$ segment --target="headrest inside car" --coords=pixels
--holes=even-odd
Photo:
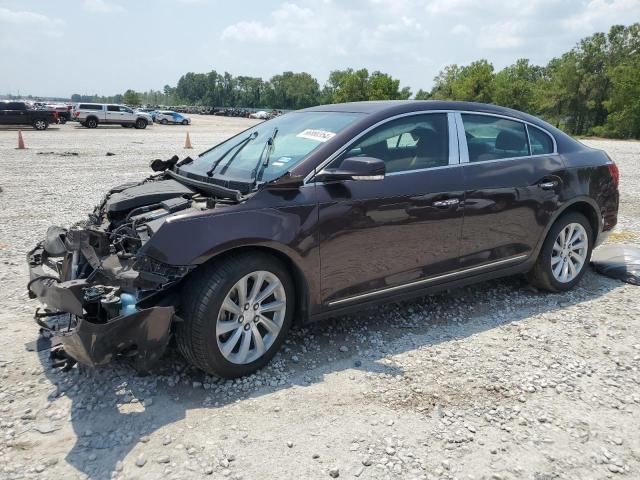
[[[519,134],[508,130],[502,130],[498,135],[496,139],[495,149],[514,151],[520,151],[524,149],[525,145],[525,139],[523,134]]]

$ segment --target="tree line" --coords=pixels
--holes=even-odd
[[[534,65],[527,59],[518,59],[515,63],[497,71],[487,59],[481,59],[466,65],[447,65],[435,78],[431,90],[419,90],[414,96],[409,88],[400,86],[400,81],[385,72],[349,69],[332,71],[323,87],[308,73],[285,72],[265,80],[258,77],[234,76],[226,72],[185,73],[174,87],[166,85],[162,91],[135,92],[131,89],[118,97],[74,96],[73,101],[88,101],[95,100],[156,105],[196,105],[222,107],[297,109],[319,104],[369,100],[440,99],[493,103],[537,115],[573,135],[595,135],[619,138],[640,138],[640,22],[627,26],[615,25],[606,33],[597,33],[581,40],[574,48],[543,66]]]

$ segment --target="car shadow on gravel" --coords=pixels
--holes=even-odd
[[[57,388],[49,397],[50,402],[64,395],[71,400],[71,424],[77,436],[75,444],[65,460],[92,479],[106,480],[138,443],[151,441],[155,445],[162,445],[161,438],[147,438],[164,427],[184,418],[190,409],[215,409],[235,402],[268,394],[298,386],[310,386],[323,381],[326,375],[351,369],[402,376],[404,371],[380,361],[386,357],[419,348],[433,347],[511,323],[595,299],[620,286],[620,282],[599,276],[589,271],[578,288],[569,293],[553,294],[538,292],[516,276],[404,302],[365,310],[357,315],[345,316],[319,323],[293,328],[282,350],[266,368],[247,379],[228,381],[207,376],[187,364],[174,349],[170,349],[152,375],[140,376],[123,361],[95,369],[77,366],[66,372],[50,368],[47,350],[39,353],[47,378]],[[189,438],[175,438],[173,443],[189,448]],[[133,458],[127,470],[136,469]],[[157,458],[147,457],[147,462],[156,462]]]

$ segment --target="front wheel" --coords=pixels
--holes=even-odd
[[[593,244],[593,233],[591,225],[584,215],[577,212],[571,212],[561,216],[554,224],[549,231],[533,269],[528,275],[529,280],[534,286],[553,292],[567,291],[574,287],[580,280],[585,273],[590,260]]]
[[[289,273],[279,260],[267,254],[255,252],[230,257],[215,263],[198,272],[185,286],[183,293],[184,302],[182,314],[184,321],[176,324],[177,344],[184,357],[191,363],[208,373],[227,378],[234,378],[250,374],[262,367],[272,358],[280,347],[291,325],[295,306],[294,287]]]
[[[163,119],[159,122],[163,125],[167,125],[168,124],[168,120],[167,119]]]
[[[135,128],[138,129],[145,129],[147,126],[147,121],[144,119],[140,118],[136,120],[135,124]]]
[[[34,121],[33,125],[34,129],[39,130],[46,130],[48,126],[49,125],[47,121],[43,119],[38,119]]]
[[[188,123],[188,119],[187,121],[186,119],[182,121],[182,125],[186,125],[184,126],[188,125],[189,121]]]

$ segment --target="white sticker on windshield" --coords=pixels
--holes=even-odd
[[[286,163],[290,161],[291,159],[291,157],[288,157],[284,156],[277,159],[278,162]]]
[[[304,138],[321,142],[326,142],[337,134],[327,131],[314,129],[307,129],[295,135],[300,138]]]
[[[277,166],[281,166],[285,165],[284,163],[277,161],[275,162],[273,162],[272,165]]]

